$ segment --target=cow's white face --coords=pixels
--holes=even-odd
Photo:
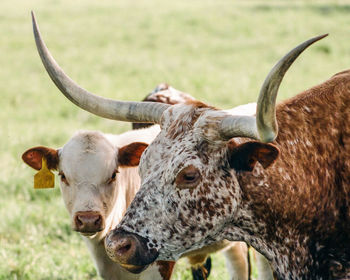
[[[130,167],[138,165],[141,154],[148,145],[140,142],[135,142],[119,148],[110,142],[102,133],[94,131],[82,131],[75,134],[62,148],[57,150],[45,147],[35,147],[26,151],[22,157],[27,164],[37,170],[41,169],[42,157],[46,159],[49,169],[53,169],[58,171],[60,178],[60,183],[63,199],[67,209],[70,214],[72,228],[86,236],[95,237],[99,234],[99,239],[103,238],[113,224],[114,219],[119,218],[114,215],[120,215],[125,211],[127,195],[126,184],[130,182],[125,178],[127,173],[118,174],[118,167]],[[138,180],[133,180],[134,183]]]
[[[164,260],[175,260],[185,253],[223,239],[228,238],[226,234],[227,225],[239,219],[242,215],[242,192],[236,177],[236,170],[249,170],[258,161],[264,162],[260,156],[256,155],[255,151],[271,153],[277,151],[272,145],[253,142],[248,142],[240,145],[236,142],[222,140],[218,132],[218,126],[223,116],[224,112],[196,104],[192,105],[176,105],[164,112],[161,131],[142,156],[139,169],[142,185],[134,200],[129,207],[120,225],[111,233],[107,237],[105,244],[109,256],[118,260],[118,254],[122,252],[124,248],[114,247],[119,235],[124,237],[127,233],[136,234],[140,243],[150,251],[155,249],[159,254],[158,258]],[[137,264],[143,263],[132,257],[128,259],[121,257],[121,262]],[[240,232],[236,236],[231,232],[230,239],[235,238],[240,239]],[[275,153],[271,158],[276,159]],[[158,254],[154,253],[151,259]]]
[[[109,221],[109,216],[114,206],[118,192],[116,185],[118,162],[118,149],[111,144],[101,133],[93,132],[80,132],[74,136],[59,151],[59,162],[58,169],[60,177],[60,183],[63,199],[72,221],[72,228],[85,234],[90,235],[105,228],[105,221]],[[96,224],[84,227],[84,220],[93,219],[89,222]]]

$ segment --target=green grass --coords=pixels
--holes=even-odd
[[[86,88],[103,96],[129,100],[140,100],[159,83],[166,82],[177,88],[188,92],[203,101],[221,108],[228,108],[243,103],[255,101],[264,78],[276,61],[290,49],[302,41],[319,34],[330,33],[329,37],[314,45],[302,55],[288,73],[281,87],[279,98],[284,99],[325,80],[333,74],[350,67],[350,5],[341,1],[264,1],[188,0],[167,1],[155,0],[106,0],[102,1],[82,0],[73,1],[63,0],[5,0],[0,3],[0,172],[0,279],[98,279],[85,247],[78,235],[70,230],[70,223],[58,189],[34,191],[32,187],[33,171],[22,163],[20,156],[27,148],[37,145],[60,147],[77,129],[95,129],[111,133],[119,133],[130,128],[130,124],[101,119],[75,107],[60,94],[45,72],[36,51],[31,28],[30,9],[35,11],[44,37],[51,51],[68,74]],[[228,279],[222,255],[217,253],[214,257],[214,269],[211,279]],[[185,260],[181,262],[173,279],[191,279]]]

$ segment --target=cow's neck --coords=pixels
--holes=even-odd
[[[349,174],[350,162],[350,97],[347,89],[350,83],[349,73],[344,81],[337,76],[328,81],[328,86],[323,85],[312,89],[280,105],[277,111],[277,117],[280,131],[275,143],[281,153],[274,165],[264,170],[258,163],[253,172],[245,172],[238,174],[238,180],[242,190],[243,202],[246,206],[236,224],[236,231],[243,229],[242,234],[247,242],[253,245],[270,259],[274,268],[284,278],[313,278],[324,279],[345,273],[350,261],[348,234],[350,234],[349,201],[350,178]],[[328,271],[334,271],[331,276]]]
[[[113,209],[106,222],[106,230],[107,230],[106,234],[117,226],[121,220],[124,215],[127,208],[130,204],[140,187],[140,179],[138,173],[138,167],[119,167],[116,182],[116,187],[118,192],[116,196],[116,200]]]

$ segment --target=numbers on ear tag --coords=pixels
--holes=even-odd
[[[55,175],[48,169],[46,160],[44,156],[42,158],[42,166],[38,173],[34,175],[34,189],[53,188],[54,188]]]

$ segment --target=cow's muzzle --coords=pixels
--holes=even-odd
[[[80,212],[76,212],[73,218],[73,230],[83,233],[96,233],[102,231],[105,227],[105,223],[104,219],[100,213],[95,211],[78,211]]]
[[[108,234],[105,240],[105,248],[108,255],[113,261],[118,263],[124,268],[130,272],[135,273],[139,273],[146,269],[148,265],[154,262],[158,256],[159,252],[155,249],[148,249],[147,244],[147,239],[132,233],[120,230],[115,230]]]

